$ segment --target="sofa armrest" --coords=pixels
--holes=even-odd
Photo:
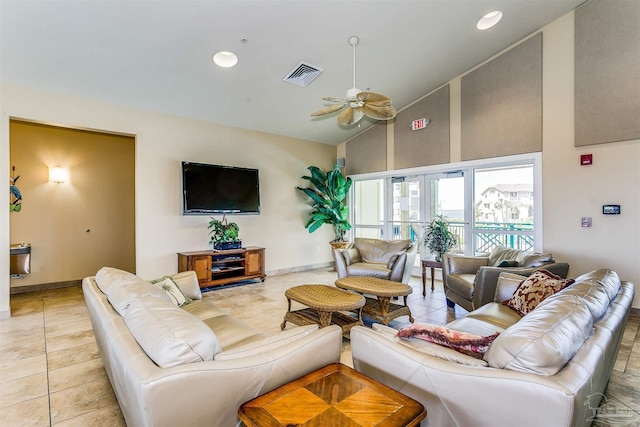
[[[476,309],[490,302],[494,301],[499,276],[502,272],[515,274],[526,277],[532,274],[537,268],[507,267],[502,267],[482,266],[477,272],[474,283],[473,304],[473,308]]]
[[[347,265],[343,253],[344,249],[333,249],[333,255],[335,263],[335,269],[339,278],[347,277]]]
[[[489,257],[477,257],[457,255],[447,254],[443,254],[442,262],[443,266],[443,275],[454,274],[475,274],[480,267],[488,265]]]
[[[526,277],[530,275],[536,270],[541,269],[545,269],[563,278],[566,278],[569,266],[567,263],[552,263],[537,267],[502,267],[482,266],[477,272],[474,284],[473,304],[474,310],[490,302],[494,301],[496,293],[496,289],[499,275],[503,272],[515,274]]]
[[[414,243],[407,249],[397,254],[398,256],[394,264],[390,267],[391,271],[389,280],[404,283],[402,284],[407,284],[410,278],[412,269],[417,251],[417,244]]]
[[[408,252],[404,251],[397,254],[396,253],[397,257],[394,264],[390,267],[391,271],[389,280],[399,282],[401,282],[407,261],[407,253]]]

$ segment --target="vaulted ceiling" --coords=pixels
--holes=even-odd
[[[313,118],[309,114],[329,104],[322,97],[343,97],[352,84],[353,74],[352,48],[348,42],[349,36],[358,35],[356,79],[358,88],[390,95],[397,110],[401,110],[426,94],[580,5],[585,0],[404,0],[340,1],[318,0],[264,1],[46,0],[14,1],[0,0],[0,79],[6,82],[201,120],[335,145],[342,143],[374,123],[370,118],[348,127],[338,125],[335,114]],[[324,71],[305,88],[282,80],[301,60],[320,68]],[[218,68],[212,61],[213,54],[222,50],[234,51],[240,59],[234,68]],[[478,31],[475,24],[481,16],[494,10],[503,11],[502,21],[488,31]]]

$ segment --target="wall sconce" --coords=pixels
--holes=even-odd
[[[68,169],[59,166],[54,167],[49,167],[49,182],[58,183],[66,183],[69,179],[69,173]]]

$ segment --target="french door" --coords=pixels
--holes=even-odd
[[[446,217],[457,240],[457,245],[451,252],[469,255],[487,254],[494,246],[506,246],[526,250],[541,250],[540,221],[533,221],[541,216],[540,196],[533,190],[541,181],[539,164],[534,158],[526,161],[478,164],[456,170],[398,176],[383,176],[378,178],[354,179],[354,188],[351,201],[352,211],[353,237],[365,237],[391,239],[410,239],[419,245],[421,259],[432,256],[421,243],[421,238],[429,221],[438,214]]]

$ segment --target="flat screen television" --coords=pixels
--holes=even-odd
[[[258,170],[254,169],[226,166],[186,162],[182,162],[183,206],[183,214],[187,215],[192,214],[196,215],[217,214],[260,214],[259,174]]]

